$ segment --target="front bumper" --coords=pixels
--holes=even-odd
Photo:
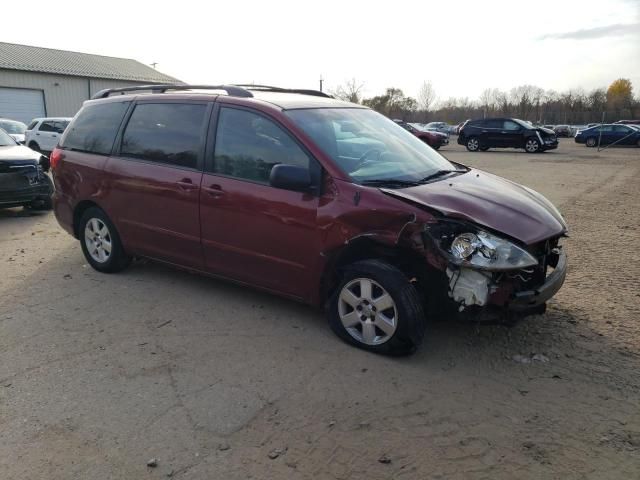
[[[558,263],[552,273],[547,276],[544,283],[540,286],[534,289],[525,291],[515,292],[512,299],[508,304],[508,309],[516,311],[524,311],[542,305],[554,296],[560,289],[565,281],[567,268],[567,260],[565,252],[561,251],[558,259]]]
[[[0,208],[7,208],[29,204],[38,201],[43,201],[51,197],[53,190],[51,180],[43,173],[37,183],[26,186],[21,184],[13,185],[10,183],[0,185]]]

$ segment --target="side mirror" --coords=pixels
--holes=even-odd
[[[308,169],[303,167],[285,164],[278,164],[273,167],[270,173],[269,183],[272,187],[295,191],[307,191],[311,189],[312,184],[310,174]]]
[[[39,163],[43,171],[45,172],[49,171],[50,167],[50,161],[48,157],[43,155],[40,158]]]

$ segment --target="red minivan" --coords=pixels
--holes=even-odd
[[[391,354],[410,354],[423,340],[427,319],[436,316],[543,313],[546,301],[557,292],[565,280],[566,258],[559,241],[568,231],[561,214],[549,201],[533,190],[488,173],[449,161],[391,120],[365,107],[339,101],[320,92],[257,86],[146,86],[102,91],[83,104],[50,158],[55,183],[54,208],[60,225],[79,240],[86,259],[99,272],[116,272],[125,268],[133,257],[146,257],[223,278],[327,309],[331,329],[345,341],[367,350]]]

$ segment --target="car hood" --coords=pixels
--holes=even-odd
[[[18,145],[10,145],[8,146],[0,146],[0,161],[7,160],[29,160],[38,162],[41,156],[41,154],[32,150],[26,146]]]
[[[380,189],[387,195],[437,210],[445,216],[469,221],[497,232],[503,233],[528,245],[566,233],[567,226],[563,218],[551,203],[541,195],[523,186],[480,170],[472,169],[467,173],[438,181],[404,189]]]
[[[535,129],[540,132],[549,135],[553,135],[556,133],[551,129],[550,129],[542,127],[536,127]]]

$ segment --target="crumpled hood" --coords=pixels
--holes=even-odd
[[[10,145],[8,146],[0,146],[0,161],[7,160],[29,160],[33,161],[38,162],[41,156],[41,154],[25,146],[19,145]]]
[[[541,127],[536,127],[535,129],[539,132],[544,133],[547,135],[555,135],[555,132],[552,130],[547,128]]]
[[[550,202],[541,195],[518,184],[483,171],[472,169],[467,173],[418,186],[402,189],[380,189],[388,195],[432,208],[451,218],[463,219],[507,235],[529,245],[565,233],[567,229],[566,223]]]

